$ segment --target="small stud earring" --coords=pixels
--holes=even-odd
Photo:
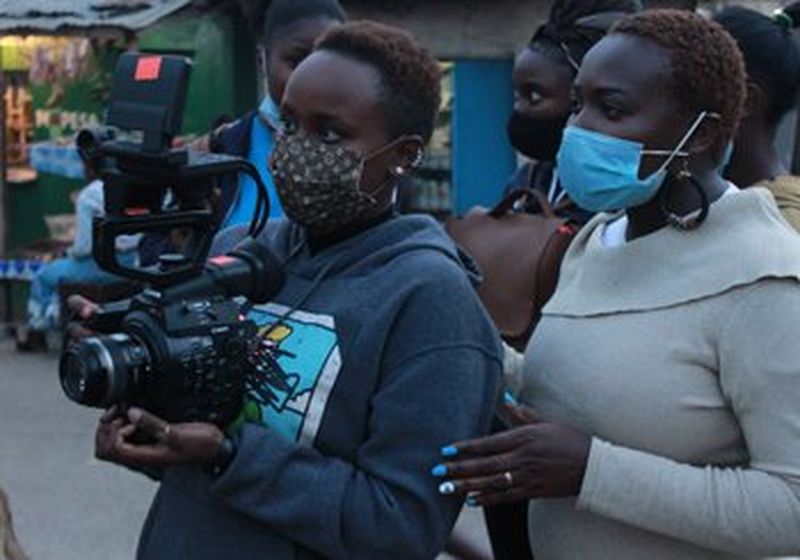
[[[393,170],[393,171],[396,176],[400,177],[404,176],[406,172],[404,168],[403,167],[398,165]]]

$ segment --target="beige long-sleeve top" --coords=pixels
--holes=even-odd
[[[697,231],[681,232],[668,228],[611,249],[602,245],[601,232],[610,217],[598,217],[578,235],[563,264],[561,281],[525,353],[521,379],[511,354],[507,364],[510,384],[519,388],[519,398],[548,417],[579,427],[594,436],[581,493],[576,499],[533,500],[530,507],[530,537],[537,560],[668,560],[752,558],[800,554],[800,258],[800,237],[783,222],[770,195],[758,188],[725,196],[713,205],[708,220]]]
[[[771,192],[782,215],[797,231],[800,231],[800,177],[792,175],[784,175],[763,183],[758,184]]]

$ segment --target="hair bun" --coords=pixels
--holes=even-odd
[[[776,10],[773,15],[773,19],[778,25],[787,30],[792,30],[800,26],[800,2],[796,2],[785,7]]]

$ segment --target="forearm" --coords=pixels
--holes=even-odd
[[[387,372],[382,386],[370,399],[373,412],[364,429],[368,436],[354,452],[352,461],[289,441],[267,427],[246,424],[238,435],[236,457],[212,488],[212,492],[233,508],[255,518],[294,541],[329,558],[396,558],[429,560],[442,550],[460,508],[460,498],[440,496],[437,490],[437,481],[430,476],[430,469],[439,459],[439,449],[443,444],[483,434],[487,430],[495,399],[500,365],[496,358],[462,346],[425,352],[397,366],[397,371]],[[442,363],[448,364],[448,374],[437,371]]]
[[[595,438],[577,507],[627,524],[682,540],[711,549],[754,556],[781,556],[800,554],[800,482],[751,468],[698,467],[679,463],[652,454],[620,447]]]
[[[336,457],[325,456],[314,449],[300,446],[261,426],[245,425],[238,439],[236,457],[212,487],[212,492],[229,506],[261,522],[290,539],[329,558],[353,559],[387,558],[401,552],[404,559],[429,559],[437,554],[460,507],[460,502],[451,498],[436,497],[434,488],[426,495],[419,494],[416,488],[386,480],[375,474]]]

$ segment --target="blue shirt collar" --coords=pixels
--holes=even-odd
[[[281,127],[280,107],[274,102],[269,94],[267,94],[260,105],[258,111],[261,116],[273,130],[279,130]]]

